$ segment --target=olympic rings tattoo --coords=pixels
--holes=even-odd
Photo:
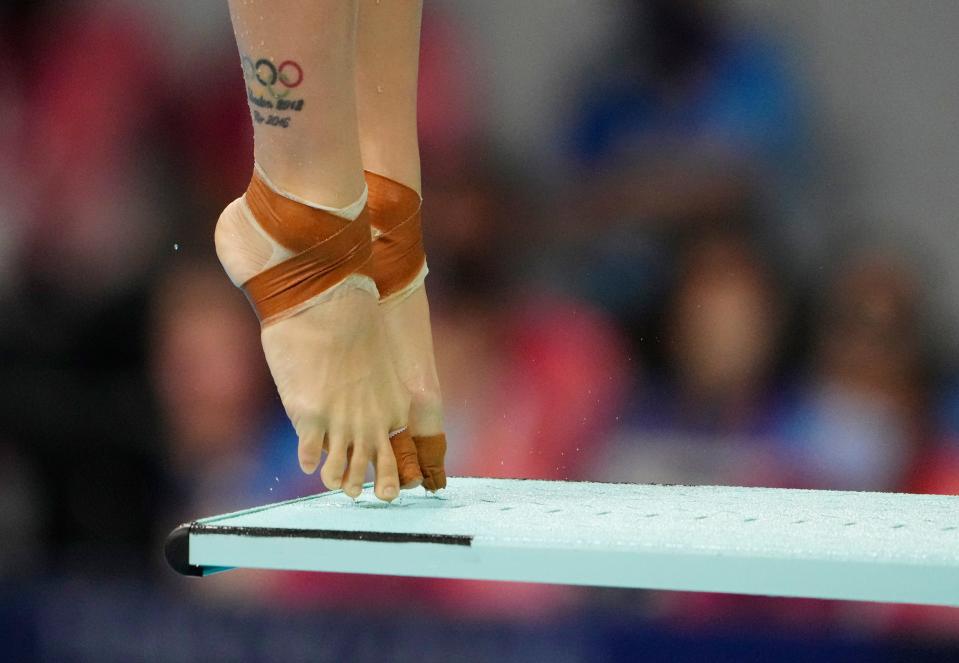
[[[303,71],[299,64],[292,60],[285,60],[278,66],[274,65],[272,61],[266,58],[260,58],[254,62],[249,56],[243,56],[241,61],[245,79],[248,83],[254,80],[264,87],[276,99],[284,98],[289,94],[291,89],[300,85],[303,80]],[[278,83],[287,89],[278,93],[275,88]]]

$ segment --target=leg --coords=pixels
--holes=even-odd
[[[225,209],[215,230],[216,251],[233,283],[245,290],[261,320],[264,352],[283,404],[299,436],[299,460],[304,472],[315,472],[324,450],[329,452],[320,474],[325,484],[357,496],[370,461],[377,466],[376,494],[390,500],[399,492],[396,468],[381,459],[392,454],[388,433],[406,425],[409,399],[393,369],[373,284],[368,272],[372,251],[358,136],[353,82],[356,20],[356,3],[343,0],[231,0],[230,5],[254,127],[255,173],[246,194]]]
[[[416,127],[416,101],[420,24],[422,3],[416,0],[381,3],[376,0],[360,0],[357,45],[356,92],[362,160],[370,187],[371,209],[374,228],[384,232],[409,220],[415,207],[415,231],[407,224],[407,239],[414,243],[419,242],[419,198],[421,194],[419,151]],[[382,310],[394,364],[412,399],[409,425],[416,444],[425,486],[432,491],[445,486],[443,425],[441,397],[433,352],[428,303],[422,280],[426,265],[412,263],[412,271],[400,277],[400,283],[384,285],[378,273],[396,250],[382,234],[374,243],[374,275],[380,288]],[[401,483],[404,477],[403,452],[398,450]],[[415,243],[415,249],[422,263],[422,246]]]
[[[417,92],[422,4],[421,0],[398,0],[382,3],[375,0],[360,0],[357,40],[356,85],[357,112],[363,168],[411,188],[421,196],[419,149],[417,134]]]
[[[256,162],[279,188],[300,197],[334,207],[343,207],[357,200],[363,191],[362,166],[358,140],[355,92],[353,87],[356,20],[356,4],[348,0],[230,0],[230,11],[241,59],[254,128],[254,154]]]

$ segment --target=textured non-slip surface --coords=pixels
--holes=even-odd
[[[391,506],[377,501],[368,489],[356,503],[338,491],[198,521],[190,536],[190,563],[205,566],[235,566],[516,580],[874,600],[959,604],[959,497],[943,496],[703,486],[699,487],[452,478],[443,499],[412,490]]]

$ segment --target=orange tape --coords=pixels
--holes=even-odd
[[[381,233],[373,242],[373,261],[372,274],[382,299],[398,291],[413,281],[425,263],[425,254],[422,241],[421,198],[414,190],[388,178],[366,171],[365,175],[369,193],[368,204],[371,225]]]
[[[247,203],[260,226],[280,244],[297,254],[293,257],[258,274],[241,285],[261,323],[266,325],[283,313],[324,292],[354,273],[369,274],[372,252],[368,209],[364,209],[358,218],[350,222],[335,215],[286,198],[273,191],[255,172],[245,196]]]
[[[314,208],[281,195],[274,191],[255,171],[244,197],[253,215],[264,231],[276,241],[294,253],[300,253],[331,237],[348,225],[347,220],[325,211]]]
[[[408,430],[404,430],[390,437],[391,446],[396,460],[400,487],[406,489],[420,485],[423,480],[418,461],[417,448]]]
[[[441,433],[431,436],[417,436],[413,437],[418,457],[418,461],[423,477],[423,485],[428,491],[433,492],[446,487],[447,483],[444,462],[447,446],[445,434]]]

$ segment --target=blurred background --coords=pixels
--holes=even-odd
[[[454,475],[959,493],[959,67],[959,3],[943,1],[708,1],[430,0],[423,20],[420,111],[430,298]],[[0,655],[5,660],[423,660],[572,661],[668,656],[670,660],[913,660],[959,657],[959,610],[715,595],[377,577],[235,571],[198,582],[173,575],[161,558],[162,540],[181,521],[322,490],[319,479],[299,474],[295,443],[261,355],[255,317],[215,262],[211,233],[220,209],[244,190],[252,168],[251,128],[225,1],[7,0],[0,5],[3,98],[0,131]]]

